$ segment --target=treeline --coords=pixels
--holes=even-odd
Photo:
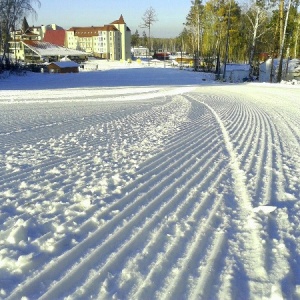
[[[253,66],[258,62],[270,57],[285,57],[298,58],[300,55],[300,25],[299,0],[260,0],[256,1],[250,0],[243,3],[232,0],[209,0],[204,3],[200,0],[191,1],[191,6],[181,33],[176,39],[159,39],[151,37],[150,41],[152,49],[168,49],[168,51],[181,51],[196,55],[201,58],[218,57],[229,62],[238,62],[249,63]],[[133,45],[148,45],[146,33],[144,31],[141,37],[137,30],[132,36],[132,41]]]
[[[137,29],[133,35],[132,33],[131,39],[131,43],[132,47],[138,47],[140,46],[147,47],[151,48],[152,51],[162,50],[163,51],[177,51],[178,47],[178,38],[159,38],[151,37],[151,40],[149,40],[146,33],[142,31],[142,36],[140,36],[139,32]]]

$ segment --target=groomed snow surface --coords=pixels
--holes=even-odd
[[[20,77],[14,75],[0,81],[0,299],[254,299],[300,299],[300,86],[281,84],[223,84],[212,81],[208,74],[155,66],[124,64],[121,68],[111,62],[95,71],[75,74],[30,74]]]

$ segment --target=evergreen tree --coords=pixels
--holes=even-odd
[[[139,46],[140,42],[139,43],[140,37],[137,29],[135,32],[131,37],[131,45],[132,47],[136,47]]]
[[[147,35],[145,31],[143,31],[142,36],[142,42],[144,47],[146,47],[148,44],[148,40]]]
[[[23,18],[22,27],[22,32],[25,33],[29,27],[29,25],[27,21],[26,17]]]

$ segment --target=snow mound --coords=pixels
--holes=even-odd
[[[269,206],[265,205],[267,206],[260,206],[253,208],[253,212],[257,213],[258,212],[263,212],[264,214],[268,214],[276,210],[278,208],[275,206]]]

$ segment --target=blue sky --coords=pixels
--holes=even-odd
[[[31,25],[45,25],[54,23],[67,29],[73,26],[101,26],[110,23],[119,18],[122,13],[126,23],[133,33],[138,30],[141,36],[144,30],[138,26],[142,23],[142,17],[146,10],[152,6],[156,12],[158,21],[151,27],[151,36],[156,37],[175,37],[179,35],[183,28],[182,22],[184,23],[191,6],[191,0],[182,0],[178,1],[172,0],[154,0],[150,1],[146,0],[69,0],[40,0],[41,4],[41,8],[36,8],[38,15],[37,19],[33,19],[32,17],[28,17],[28,23]]]

